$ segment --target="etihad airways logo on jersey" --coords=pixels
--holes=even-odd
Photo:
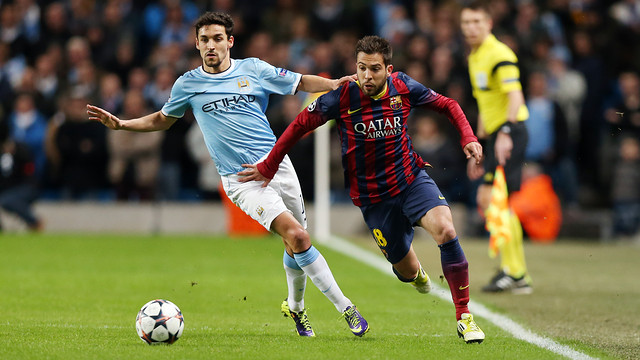
[[[255,95],[236,95],[228,97],[215,100],[211,102],[207,103],[202,106],[202,112],[219,111],[227,111],[242,107],[247,107],[251,103],[255,101]]]
[[[391,118],[378,119],[354,124],[354,131],[360,134],[365,135],[366,139],[371,139],[382,138],[382,137],[399,135],[402,131],[401,118],[400,116],[396,116]]]

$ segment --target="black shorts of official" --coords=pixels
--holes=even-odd
[[[416,179],[402,192],[392,198],[373,204],[360,206],[364,219],[380,249],[390,263],[395,264],[402,260],[407,254],[412,244],[414,233],[413,226],[417,225],[418,221],[431,209],[441,205],[448,206],[446,200],[433,180],[423,169],[416,174]]]
[[[511,127],[511,136],[513,143],[513,147],[510,158],[507,161],[504,168],[505,176],[509,193],[521,190],[522,170],[525,160],[525,154],[529,138],[527,128],[524,121],[520,121]],[[495,170],[498,164],[495,154],[495,143],[499,130],[490,135],[484,150],[485,155],[484,166],[485,171],[484,180],[484,184],[492,184],[494,178]]]

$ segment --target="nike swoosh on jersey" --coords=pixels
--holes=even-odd
[[[445,200],[445,197],[441,195],[440,195],[437,197],[441,200]]]
[[[469,284],[465,285],[467,286],[459,286],[459,290],[463,290],[468,288],[469,286]]]
[[[360,111],[363,108],[359,108],[354,110],[348,109],[348,111],[347,111],[349,115],[351,115],[355,113]]]

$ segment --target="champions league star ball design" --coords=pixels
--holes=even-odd
[[[182,314],[180,310],[176,305],[169,301],[161,299],[156,299],[145,304],[138,313],[136,321],[136,330],[139,337],[148,344],[161,344],[159,343],[172,344],[182,335],[184,328],[184,322]]]

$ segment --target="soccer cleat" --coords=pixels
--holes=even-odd
[[[420,293],[421,293],[425,294],[430,292],[431,288],[431,281],[426,272],[421,266],[418,273],[418,275],[414,281],[410,282],[411,285]]]
[[[354,335],[361,337],[367,332],[368,332],[369,328],[367,321],[363,318],[355,306],[350,306],[343,312],[343,316],[348,324],[350,329]]]
[[[514,294],[521,295],[531,294],[533,290],[528,280],[526,275],[519,278],[515,278],[503,272],[505,271],[500,271],[490,282],[489,284],[485,285],[482,289],[483,292],[501,292],[510,291]]]
[[[299,336],[314,337],[316,336],[311,326],[305,309],[299,312],[295,312],[290,309],[286,298],[281,305],[281,310],[285,317],[291,317],[296,325],[296,329],[299,335]]]
[[[459,337],[463,338],[466,343],[482,343],[485,338],[485,334],[478,326],[475,322],[472,314],[467,313],[463,313],[457,323],[457,332]]]

